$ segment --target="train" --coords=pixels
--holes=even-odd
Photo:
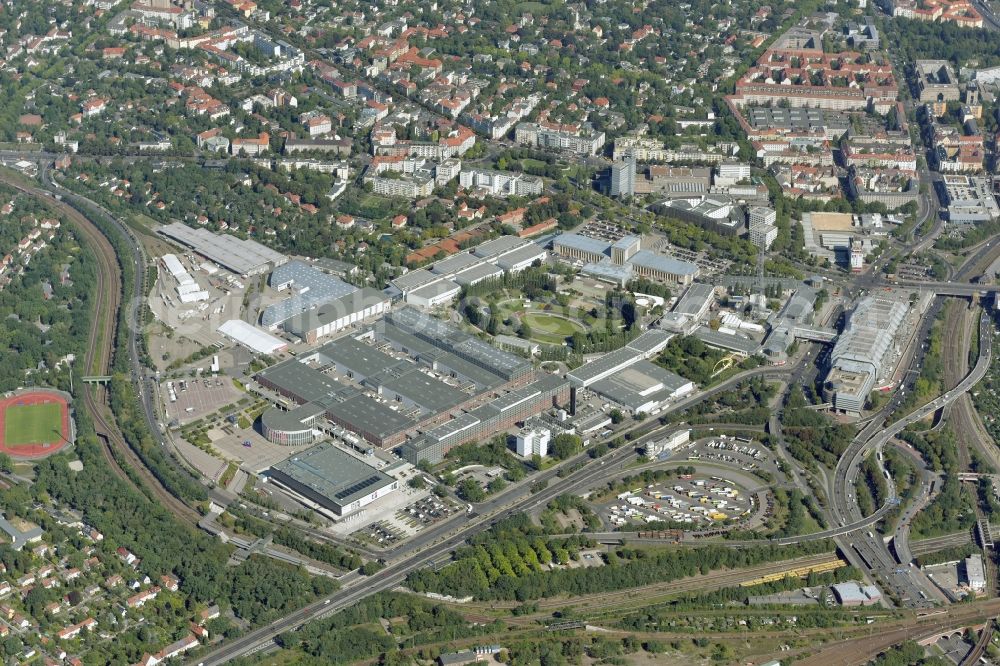
[[[671,541],[675,543],[680,542],[684,536],[683,530],[663,530],[661,531],[641,531],[637,533],[637,538],[642,539],[654,539]]]

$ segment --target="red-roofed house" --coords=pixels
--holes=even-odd
[[[81,109],[84,117],[91,117],[101,114],[106,108],[107,104],[106,100],[99,98],[92,98],[82,102]]]
[[[125,601],[128,608],[138,608],[143,606],[146,602],[156,598],[160,591],[159,586],[154,586],[146,590],[138,593],[130,597]]]

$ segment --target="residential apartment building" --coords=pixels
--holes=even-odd
[[[541,194],[543,184],[540,178],[523,174],[474,168],[463,168],[459,177],[460,186],[469,189],[480,189],[485,191],[488,195],[497,197],[520,196],[537,196]]]
[[[538,123],[519,123],[515,129],[515,139],[516,143],[533,147],[559,150],[581,155],[594,155],[602,148],[605,142],[605,134],[595,130],[587,125],[542,122]]]

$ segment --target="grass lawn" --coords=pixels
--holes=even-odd
[[[580,324],[564,317],[543,313],[531,312],[522,316],[531,328],[532,337],[540,342],[555,343],[560,343],[577,332],[585,332],[585,328]]]
[[[4,432],[5,444],[10,447],[29,445],[58,441],[61,435],[62,422],[61,417],[61,405],[57,403],[44,403],[28,405],[13,405],[8,407],[6,411]]]
[[[525,307],[520,297],[503,300],[497,303],[497,307],[498,313],[502,319],[507,319],[512,315],[524,312]]]
[[[152,218],[142,213],[138,213],[134,215],[134,220],[144,226],[151,228],[155,228],[158,222]]]

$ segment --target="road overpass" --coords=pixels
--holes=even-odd
[[[884,428],[885,419],[891,406],[859,433],[842,456],[835,470],[832,508],[837,520],[845,522],[860,514],[853,498],[853,487],[862,459],[872,451],[879,450],[889,441],[905,429],[948,405],[969,390],[984,377],[990,366],[993,340],[991,320],[984,311],[980,318],[980,353],[976,366],[956,387]],[[850,543],[845,549],[850,557],[855,549],[869,572],[897,590],[903,599],[909,598],[911,605],[925,605],[920,599],[928,599],[927,594],[913,569],[904,567],[910,562],[901,562],[890,553],[883,538],[871,531],[853,530],[841,536]],[[930,486],[925,477],[917,503],[923,502],[930,491]]]

